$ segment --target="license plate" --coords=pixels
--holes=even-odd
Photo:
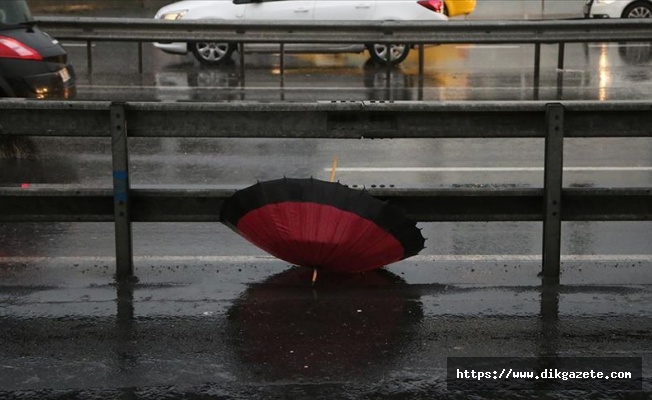
[[[67,68],[61,69],[58,73],[64,83],[68,82],[71,78],[69,71],[68,72]]]

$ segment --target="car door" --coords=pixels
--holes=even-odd
[[[245,19],[249,21],[263,20],[276,21],[286,20],[299,21],[308,21],[313,19],[314,13],[314,6],[315,0],[261,0],[259,1],[253,1],[247,4],[245,11]]]
[[[246,6],[245,13],[245,21],[309,21],[313,20],[314,14],[314,6],[315,0],[260,0],[251,2]],[[277,44],[251,44],[246,46],[252,51],[278,51],[281,47]],[[284,47],[288,51],[303,51],[307,45],[295,44],[289,44]]]
[[[542,0],[478,0],[475,12],[471,14],[470,19],[513,20],[523,20],[540,19],[542,16]]]
[[[522,8],[522,18],[529,20],[537,20],[543,18],[544,7],[543,0],[526,0],[518,1],[518,0],[511,3],[519,3]]]
[[[375,0],[316,0],[314,6],[314,20],[356,20],[367,21],[372,18],[374,9],[376,2]]]
[[[314,7],[314,19],[326,21],[368,21],[372,20],[375,6],[378,0],[316,0]],[[353,45],[349,44],[314,44],[313,47],[316,52],[319,49],[326,52],[350,51],[355,52],[362,51],[362,46],[357,44]]]
[[[587,0],[543,0],[544,19],[558,19],[579,18],[583,18],[583,7]]]

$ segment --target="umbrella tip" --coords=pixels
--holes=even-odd
[[[313,270],[312,279],[312,283],[311,281],[313,288],[316,284],[316,282],[318,274],[318,271],[315,267]]]

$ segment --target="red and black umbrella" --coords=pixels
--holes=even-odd
[[[411,220],[398,208],[373,197],[363,190],[352,189],[337,182],[327,182],[315,179],[282,179],[262,182],[238,191],[224,203],[220,219],[228,226],[257,246],[280,259],[299,266],[343,272],[359,272],[375,269],[417,254],[424,246],[425,240],[415,222]]]

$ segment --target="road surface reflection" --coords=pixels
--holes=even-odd
[[[404,342],[410,340],[414,329],[423,317],[419,298],[406,298],[405,281],[386,270],[376,270],[362,274],[340,275],[322,272],[314,289],[310,284],[312,270],[297,267],[273,276],[258,284],[251,285],[241,297],[235,301],[228,314],[229,327],[234,347],[251,373],[270,379],[320,378],[334,381],[383,372],[383,365],[391,365],[391,360],[401,356]]]

